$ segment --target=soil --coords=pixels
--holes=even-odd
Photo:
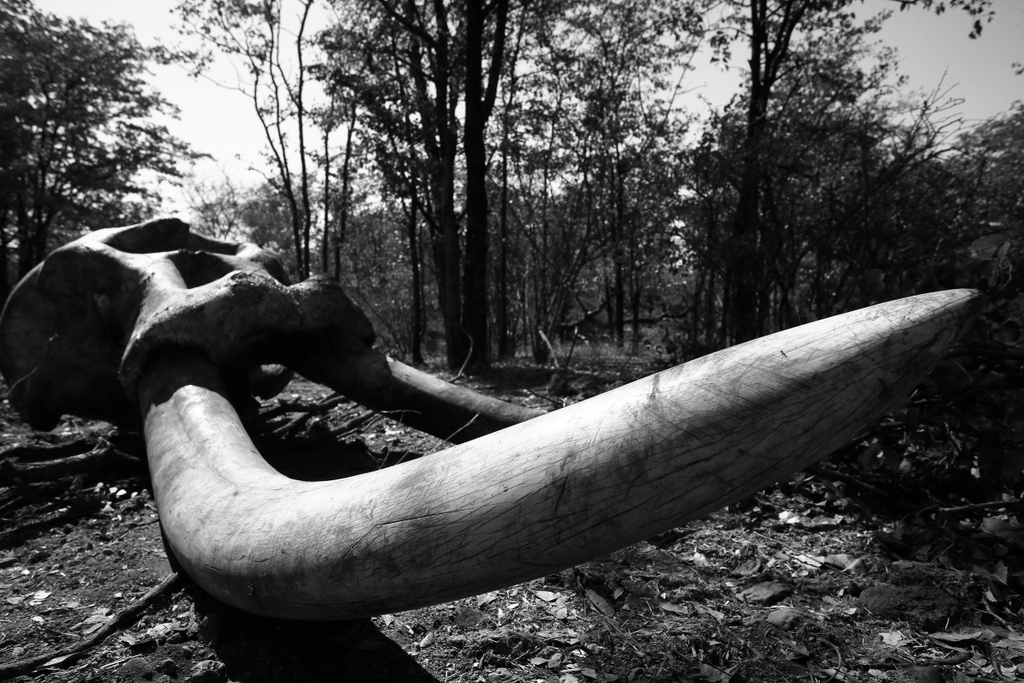
[[[0,412],[0,679],[52,681],[173,681],[258,683],[284,681],[602,682],[607,681],[958,681],[1004,681],[1024,678],[1024,601],[1021,597],[1024,531],[1013,516],[1013,499],[985,501],[923,491],[894,471],[868,473],[835,461],[701,520],[575,568],[487,594],[422,609],[346,622],[297,622],[251,616],[212,599],[176,569],[164,550],[139,435],[68,417],[51,433],[32,432],[4,400]],[[446,445],[334,397],[320,387],[298,379],[251,418],[249,426],[266,458],[280,470],[296,478],[343,476],[432,454]],[[626,381],[643,368],[621,363],[551,379],[551,372],[521,365],[504,367],[470,384],[481,390],[534,406],[575,399]],[[76,653],[67,649],[103,637]]]

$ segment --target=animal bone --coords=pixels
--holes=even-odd
[[[461,442],[542,413],[498,400],[441,381],[382,355],[372,348],[375,333],[365,316],[332,280],[317,277],[289,287],[284,270],[273,254],[251,244],[238,244],[192,234],[187,224],[172,218],[134,226],[96,231],[54,251],[15,288],[0,318],[0,370],[8,381],[13,401],[29,424],[38,429],[51,429],[67,413],[123,424],[137,421],[136,387],[155,348],[178,346],[202,349],[244,391],[247,371],[265,364],[282,364],[375,410],[391,412],[394,418],[445,439]]]
[[[304,619],[349,618],[413,608],[493,589],[561,569],[651,536],[740,499],[832,452],[898,404],[950,348],[980,304],[978,292],[956,290],[907,298],[809,324],[720,351],[555,412],[501,430],[427,457],[369,474],[327,482],[296,482],[276,472],[261,458],[242,428],[222,376],[237,374],[235,368],[273,359],[314,375],[321,363],[332,364],[331,380],[371,395],[376,389],[360,385],[385,369],[362,342],[342,341],[343,316],[357,315],[345,304],[318,308],[321,320],[307,314],[304,305],[273,318],[283,334],[252,320],[230,334],[234,342],[205,348],[201,331],[176,336],[170,325],[160,328],[170,344],[147,334],[145,325],[108,322],[127,342],[121,366],[126,395],[138,398],[156,500],[169,546],[190,575],[212,595],[253,613]],[[33,395],[35,381],[62,388],[42,367],[54,359],[62,333],[53,320],[75,318],[66,308],[101,302],[87,284],[51,286],[44,270],[20,285],[0,320],[0,353],[34,339],[37,364],[4,362],[3,371],[30,415],[51,415],[58,406]],[[164,296],[176,278],[188,285],[188,273],[150,265],[140,285],[119,285],[132,293],[103,320],[162,320],[146,296]],[[243,276],[226,272],[221,278],[244,283],[233,296],[249,305],[248,266],[240,266]],[[45,306],[41,332],[31,332],[31,306]],[[217,310],[230,317],[230,296]],[[89,385],[77,381],[64,384],[78,391]],[[89,401],[65,399],[64,405],[83,406]],[[350,359],[354,368],[338,367],[339,358]],[[182,256],[159,264],[190,263]],[[189,301],[208,302],[201,290]]]

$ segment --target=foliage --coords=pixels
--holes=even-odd
[[[16,262],[17,276],[22,276],[44,257],[55,242],[77,234],[80,230],[134,222],[149,214],[155,196],[139,179],[143,170],[172,177],[180,175],[176,163],[190,155],[188,148],[153,119],[176,111],[146,83],[148,64],[168,62],[176,57],[165,49],[142,47],[127,26],[110,24],[99,27],[37,11],[29,2],[12,2],[0,7],[0,188],[0,241],[5,253],[0,274],[0,294],[6,294],[8,258]]]
[[[250,187],[240,186],[226,176],[219,180],[203,180],[192,176],[185,184],[186,197],[191,215],[192,228],[197,232],[217,238],[243,242],[252,242],[279,255],[290,278],[294,281],[300,280],[300,276],[296,268],[295,245],[287,228],[290,224],[290,209],[286,201],[272,184],[263,183]]]
[[[1024,175],[1024,102],[1019,101],[1004,115],[996,116],[980,125],[962,139],[963,159],[960,164],[962,173],[977,183],[978,192],[973,210],[979,215],[978,221],[986,222],[995,229],[1019,236],[1024,228],[1024,195],[1021,191],[1021,179]]]
[[[293,244],[289,252],[293,256],[297,272],[303,280],[312,273],[311,244],[314,222],[314,172],[310,169],[312,146],[307,140],[307,125],[314,116],[307,86],[308,70],[305,61],[315,46],[306,33],[310,15],[315,4],[313,0],[298,1],[296,26],[286,25],[292,5],[281,0],[182,0],[176,9],[185,24],[185,32],[204,41],[206,46],[239,62],[248,79],[235,86],[250,99],[264,131],[266,156],[273,170],[267,181],[281,197],[287,209]],[[195,72],[202,72],[212,57],[209,51],[193,54]],[[329,132],[330,124],[325,119],[318,122]]]
[[[924,288],[974,287],[986,293],[988,301],[959,352],[943,363],[905,414],[897,417],[897,425],[923,445],[944,454],[944,468],[969,472],[969,480],[986,491],[1014,487],[1019,493],[1024,482],[1024,354],[1019,349],[1024,323],[1024,218],[1019,191],[1012,188],[1024,167],[1024,146],[1020,143],[1024,122],[1024,105],[1017,103],[1010,113],[986,121],[960,140],[960,155],[951,166],[971,184],[972,194],[962,193],[966,214],[980,236],[924,269]]]
[[[548,16],[524,39],[515,80],[516,99],[505,97],[502,150],[512,228],[503,244],[513,255],[509,278],[525,290],[516,307],[535,359],[544,360],[548,351],[539,334],[550,337],[579,316],[601,310],[605,325],[622,345],[627,305],[636,323],[645,289],[658,278],[658,247],[674,218],[679,182],[675,152],[682,147],[686,121],[676,102],[681,74],[677,66],[692,53],[701,20],[683,3],[657,6],[627,0],[598,6],[571,3]]]
[[[486,131],[493,109],[505,54],[506,34],[513,9],[507,0],[486,3],[476,0],[460,3],[417,2],[403,3],[381,0],[353,3],[355,10],[343,14],[329,35],[331,57],[325,75],[330,91],[356,98],[365,108],[367,126],[382,136],[375,150],[382,165],[396,168],[382,174],[401,187],[414,207],[418,207],[429,227],[449,366],[456,368],[468,362],[473,367],[484,367],[489,361],[488,324],[488,295],[489,211],[486,184],[488,165]],[[517,16],[525,17],[526,5],[520,5]],[[411,208],[410,220],[415,222],[416,211]]]
[[[483,24],[480,53],[466,57],[469,4],[336,0],[330,28],[307,42],[306,74],[324,87],[326,103],[311,114],[324,135],[324,152],[305,154],[324,181],[310,184],[309,221],[321,206],[323,232],[310,238],[338,279],[364,292],[388,291],[396,281],[412,287],[409,304],[380,305],[379,326],[406,330],[405,310],[416,320],[406,336],[414,358],[429,320],[423,294],[432,290],[447,340],[467,338],[467,290],[488,299],[469,308],[486,312],[491,333],[479,338],[505,355],[527,350],[543,361],[548,351],[539,334],[607,337],[621,345],[656,338],[676,361],[732,343],[743,336],[734,316],[746,306],[758,334],[916,291],[987,231],[980,215],[1013,212],[1015,169],[973,146],[972,158],[956,141],[962,130],[941,93],[901,100],[894,52],[871,43],[884,17],[858,21],[848,0],[737,0],[722,4],[612,2],[509,3],[503,26],[493,14]],[[710,45],[718,61],[732,60],[740,39],[750,48],[749,88],[699,128],[677,102],[697,43]],[[289,11],[300,16],[307,3],[270,3],[270,24],[255,3],[190,2],[196,27],[223,20],[210,14],[221,6],[231,28],[258,31],[228,50],[247,49],[263,79],[284,64],[272,53],[284,44],[258,33]],[[484,164],[471,171],[467,145],[478,145],[479,122],[468,125],[468,91],[492,112],[483,118]],[[932,12],[954,7],[984,19],[991,3],[919,3]],[[262,99],[263,115],[279,112],[278,124],[302,109],[283,88],[280,111]],[[486,197],[486,234],[469,226],[481,193]],[[469,261],[487,266],[483,285],[470,286]],[[345,152],[331,151],[327,135],[340,130]],[[470,79],[467,59],[482,68]],[[1011,178],[996,193],[995,177]],[[464,348],[447,358],[462,363]],[[379,277],[406,268],[405,277]]]
[[[409,263],[411,257],[401,215],[402,209],[393,203],[375,205],[366,201],[351,219],[349,238],[341,250],[341,281],[350,297],[367,313],[377,332],[380,345],[390,354],[402,359],[408,359],[413,353],[415,289],[412,285]]]
[[[244,224],[242,216],[245,190],[225,173],[219,180],[207,180],[194,175],[186,178],[183,187],[185,194],[185,200],[190,210],[192,228],[198,232],[220,239],[239,241],[251,241],[250,232]]]
[[[944,13],[948,9],[961,10],[974,18],[969,36],[971,38],[979,38],[983,30],[983,22],[988,23],[992,21],[995,15],[991,0],[899,0],[901,11],[913,6],[920,6],[926,10],[931,10],[938,14]]]

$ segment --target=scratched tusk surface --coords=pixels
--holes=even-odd
[[[195,352],[173,351],[160,353],[141,381],[140,397],[156,499],[169,544],[188,573],[212,595],[253,613],[300,619],[337,619],[379,614],[433,604],[523,581],[606,554],[736,501],[832,452],[898,404],[948,351],[979,306],[981,295],[967,289],[907,298],[809,324],[714,353],[577,404],[412,462],[344,480],[300,483],[278,474],[258,454],[222,393],[216,369]]]

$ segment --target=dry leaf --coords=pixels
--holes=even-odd
[[[685,615],[689,613],[689,610],[687,608],[665,601],[660,601],[659,604],[664,611],[676,614]]]
[[[899,631],[894,631],[892,632],[881,632],[880,636],[884,643],[892,647],[899,647],[910,641]]]
[[[592,589],[586,589],[586,593],[591,602],[603,615],[611,617],[615,615],[615,609],[605,598]]]
[[[958,633],[938,632],[929,634],[929,637],[940,642],[956,644],[972,641],[980,641],[982,634],[980,630],[967,633]]]
[[[982,523],[981,528],[984,531],[1005,541],[1018,546],[1024,548],[1024,527],[1013,524],[1005,519],[995,518],[985,518]]]

